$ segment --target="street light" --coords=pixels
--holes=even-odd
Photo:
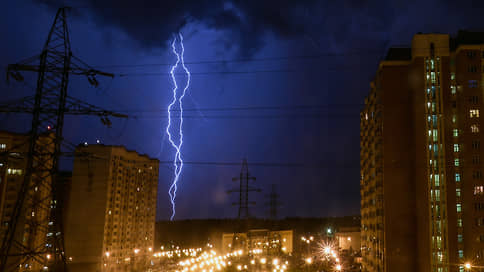
[[[337,271],[341,271],[342,269],[342,267],[339,263],[337,266],[336,264],[336,269]]]
[[[472,266],[469,262],[468,262],[464,264],[464,266],[466,270],[470,270]]]

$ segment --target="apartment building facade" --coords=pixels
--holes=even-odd
[[[360,124],[361,154],[361,181],[362,247],[363,271],[430,271],[434,272],[465,271],[465,264],[471,265],[474,271],[484,264],[484,206],[483,149],[479,146],[484,140],[482,130],[484,124],[481,115],[484,91],[484,33],[460,31],[454,38],[444,34],[418,34],[414,36],[411,48],[393,48],[389,50],[386,59],[381,62],[362,111]]]
[[[80,146],[76,149],[67,217],[65,234],[66,252],[70,271],[141,271],[145,269],[152,255],[153,248],[159,161],[126,149],[121,146],[107,146],[98,144],[92,145]]]

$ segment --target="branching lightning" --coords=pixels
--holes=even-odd
[[[173,92],[173,98],[167,109],[168,119],[168,124],[166,128],[166,132],[170,143],[176,151],[173,162],[174,166],[174,178],[169,190],[170,201],[172,206],[172,214],[169,220],[173,220],[176,213],[176,201],[177,186],[183,167],[183,161],[181,151],[183,143],[183,99],[189,87],[191,75],[188,69],[185,65],[184,58],[184,53],[183,36],[179,32],[178,37],[180,43],[181,51],[179,54],[176,48],[177,35],[176,35],[171,45],[173,54],[176,55],[177,61],[171,68],[170,75],[174,85]],[[173,107],[178,100],[179,106],[179,120],[178,133],[179,139],[178,144],[176,144],[170,132],[172,121],[171,112]],[[179,88],[177,82],[175,75],[175,70],[177,69],[180,62],[183,69],[187,76],[186,84],[181,94],[177,100],[177,97]]]

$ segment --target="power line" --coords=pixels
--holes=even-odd
[[[315,105],[271,105],[249,106],[221,107],[205,108],[191,108],[183,109],[184,112],[193,112],[216,111],[241,111],[264,110],[310,110],[327,109],[337,107],[345,107],[364,106],[364,104],[356,103],[352,104],[348,103],[346,104],[337,104]],[[129,109],[125,110],[121,109],[115,110],[119,112],[130,113],[138,113],[136,112],[145,113],[157,113],[166,112],[166,109],[144,110],[146,109]],[[172,110],[172,112],[176,112],[180,110]]]
[[[258,62],[265,62],[287,60],[305,59],[306,60],[317,60],[322,58],[333,57],[341,57],[359,55],[363,56],[368,55],[378,55],[382,52],[372,51],[360,52],[334,53],[311,55],[287,56],[272,57],[256,58],[243,58],[239,59],[217,60],[212,60],[190,61],[184,63],[189,65],[210,64],[216,64],[235,63]],[[92,66],[98,68],[134,68],[141,67],[164,66],[172,66],[172,63],[146,63],[142,64],[122,64],[102,65]]]
[[[275,167],[292,168],[296,168],[333,169],[359,169],[361,168],[359,160],[353,164],[355,165],[347,164],[336,164],[332,162],[322,162],[314,163],[316,162],[302,163],[290,163],[268,162],[260,162],[250,163],[251,166],[258,167]],[[239,166],[241,162],[219,161],[184,161],[184,164],[198,166]],[[403,169],[412,168],[423,169],[431,168],[431,166],[423,165],[412,165],[407,166],[394,164],[392,165],[385,165],[385,168],[392,169]],[[160,161],[160,165],[167,164],[173,164],[173,161]],[[460,168],[465,169],[474,169],[474,166],[470,165],[471,166],[460,166]],[[452,164],[442,166],[445,167],[451,167],[454,165]]]
[[[238,74],[242,75],[247,74],[272,73],[297,73],[308,72],[304,69],[292,70],[280,70],[274,69],[276,70],[264,70],[242,71],[221,71],[199,72],[191,72],[190,75],[211,75],[216,74],[223,75]],[[116,74],[120,77],[128,77],[149,76],[170,76],[170,74],[166,72],[143,72],[141,73],[124,73]],[[333,68],[323,69],[326,71],[335,71],[348,70],[352,69],[357,70],[357,68],[353,67],[343,67],[339,68]]]
[[[192,115],[183,115],[183,118],[190,119],[302,119],[310,119],[333,118],[361,118],[359,112],[352,114],[336,114],[332,113],[324,114],[303,114],[295,115],[297,114],[289,115],[229,115],[198,115],[200,116]],[[167,118],[167,115],[160,115],[146,116],[141,115],[133,117],[136,119],[157,119],[155,120]]]

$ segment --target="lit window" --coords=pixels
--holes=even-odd
[[[478,81],[476,80],[468,80],[468,87],[471,88],[477,88],[478,86]]]
[[[460,188],[456,188],[456,197],[461,197],[461,189]]]
[[[440,201],[440,190],[436,189],[438,190],[435,190],[435,201]]]
[[[455,180],[456,182],[460,182],[461,180],[461,178],[460,173],[456,173],[455,176]]]
[[[474,193],[475,197],[477,195],[483,195],[484,193],[484,186],[480,185],[482,186],[474,186]]]
[[[6,144],[2,143],[0,145],[0,149],[6,149]]]
[[[470,111],[469,109],[470,117],[471,118],[479,117],[479,109],[471,109]]]
[[[464,258],[463,250],[461,248],[460,250],[459,248],[458,253],[459,258]]]
[[[14,175],[22,175],[22,169],[16,169],[8,168],[7,170],[7,174]]]
[[[458,238],[458,242],[461,243],[463,242],[463,235],[462,234],[458,234],[457,236]]]
[[[471,124],[471,132],[474,133],[479,133],[479,126],[477,124],[473,124],[472,126]]]
[[[460,151],[460,147],[459,144],[454,144],[454,152],[459,152]]]
[[[452,122],[455,123],[456,123],[457,119],[456,115],[453,115],[452,118]]]
[[[439,130],[435,129],[433,131],[433,141],[436,142],[438,141],[438,131]]]
[[[454,161],[454,165],[456,166],[460,166],[460,162],[459,158],[455,158]]]
[[[455,80],[455,73],[453,72],[450,73],[450,78],[451,80]]]
[[[457,203],[456,205],[456,209],[458,213],[462,212],[462,207],[461,203]]]
[[[463,225],[463,220],[460,218],[458,218],[457,221],[457,225],[458,227],[462,227]]]
[[[452,95],[456,94],[456,86],[455,85],[451,85],[450,90],[451,88],[451,94],[454,94]]]
[[[458,129],[453,129],[453,135],[454,137],[458,137],[459,133]]]

